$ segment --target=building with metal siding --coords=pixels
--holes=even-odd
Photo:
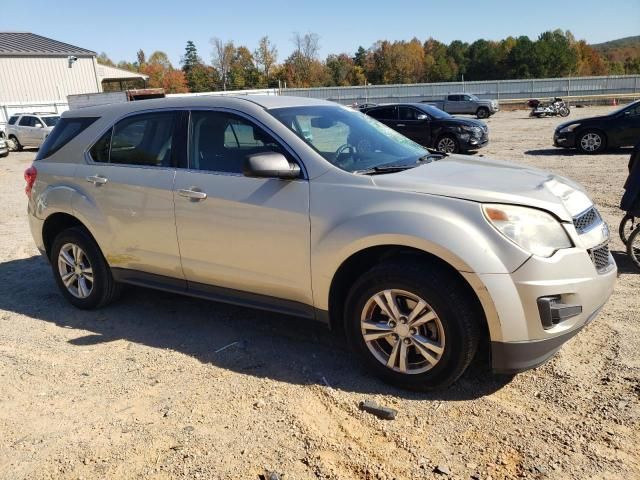
[[[96,52],[30,33],[24,32],[0,32],[0,130],[10,114],[19,112],[39,110],[60,112],[66,109],[67,95],[103,92],[103,82],[118,82],[128,80],[140,80],[143,84],[148,76],[116,68],[99,65],[96,60]]]

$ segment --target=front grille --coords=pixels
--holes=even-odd
[[[588,252],[598,272],[606,271],[609,266],[609,250],[608,243],[604,244],[599,246],[592,249],[588,250]]]
[[[595,207],[591,207],[591,208],[581,214],[573,219],[573,223],[576,229],[579,234],[584,233],[588,231],[599,224],[601,220],[601,218],[598,212]]]

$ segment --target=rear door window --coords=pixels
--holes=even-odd
[[[109,163],[118,164],[166,167],[171,166],[172,144],[176,121],[174,112],[157,112],[153,113],[137,115],[123,119],[114,126],[111,136],[110,147],[108,158]],[[98,159],[91,155],[95,161],[101,161],[104,157],[104,145]]]
[[[380,107],[382,108],[377,108],[367,112],[368,115],[378,120],[397,120],[396,111],[396,107]]]
[[[42,159],[54,154],[98,119],[95,117],[73,117],[74,118],[61,118],[49,136],[48,136],[39,150],[36,160]]]
[[[32,127],[35,125],[35,117],[31,116],[22,116],[19,122],[20,127],[21,126]]]

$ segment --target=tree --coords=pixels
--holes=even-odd
[[[254,52],[254,57],[256,65],[261,68],[266,81],[268,80],[272,71],[272,67],[276,64],[278,52],[275,46],[271,44],[271,43],[267,35],[260,39],[258,47]]]
[[[255,88],[259,83],[260,77],[259,72],[255,65],[253,56],[247,47],[241,46],[236,48],[229,68],[229,83],[234,89]]]
[[[213,84],[213,69],[205,65],[199,56],[195,45],[192,41],[188,41],[185,49],[185,53],[181,60],[182,68],[190,92],[204,92],[212,90]]]
[[[143,50],[139,48],[136,55],[138,68],[142,68],[146,63],[146,56]]]
[[[361,68],[365,68],[365,64],[367,57],[368,52],[361,46],[359,46],[354,56],[353,61],[355,65],[361,67]]]
[[[212,62],[213,66],[217,70],[222,83],[223,90],[227,89],[229,78],[229,73],[235,52],[235,47],[232,41],[225,42],[215,36],[211,40],[211,44],[213,45]]]
[[[101,52],[96,58],[96,60],[99,64],[114,67],[116,66],[114,62],[109,58],[105,52]]]
[[[166,53],[161,51],[156,51],[149,57],[149,61],[140,67],[140,72],[149,76],[148,85],[151,88],[164,88],[166,93],[185,93],[189,91],[184,73],[180,70],[174,69],[170,62]]]

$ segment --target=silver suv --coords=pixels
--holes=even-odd
[[[333,103],[294,97],[193,97],[142,101],[66,112],[26,173],[30,227],[37,247],[47,256],[62,294],[76,307],[90,309],[107,305],[127,283],[319,320],[344,331],[354,349],[374,373],[397,385],[418,390],[447,387],[464,372],[482,343],[490,347],[495,371],[514,372],[540,365],[596,316],[612,292],[617,269],[608,249],[609,230],[581,186],[552,174],[508,163],[429,151],[365,115]]]
[[[13,142],[13,148],[21,151],[23,147],[34,147],[39,148],[47,137],[51,132],[60,118],[60,115],[51,113],[35,113],[31,114],[20,114],[11,116],[7,123],[5,135],[9,140]]]

